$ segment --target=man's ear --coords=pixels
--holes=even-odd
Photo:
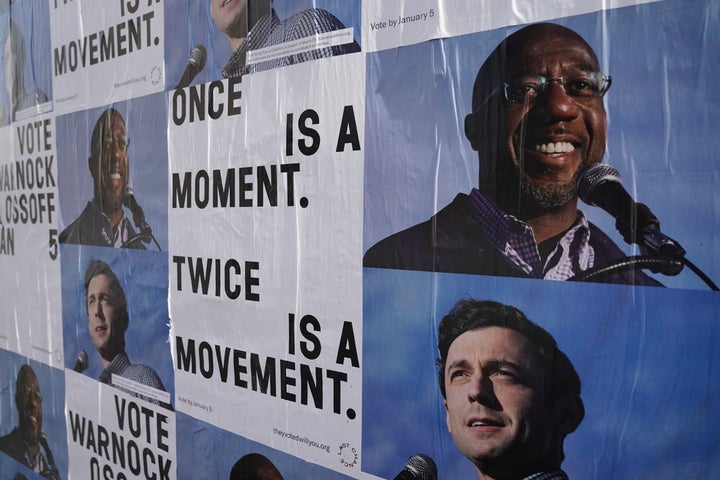
[[[559,433],[566,435],[575,431],[583,420],[585,415],[585,411],[583,402],[579,395],[566,395],[556,400],[555,404],[554,413],[556,423]]]

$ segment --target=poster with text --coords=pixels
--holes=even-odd
[[[160,0],[124,0],[118,1],[68,0],[50,0],[51,51],[49,60],[51,62],[55,111],[65,113],[88,109],[114,102],[162,91],[164,86],[164,69],[163,65],[164,45],[164,3]]]
[[[366,51],[371,52],[420,43],[428,40],[456,36],[514,25],[546,21],[562,17],[652,2],[657,0],[614,0],[609,2],[598,0],[528,0],[509,2],[502,0],[484,0],[470,4],[461,0],[418,0],[411,2],[384,2],[380,0],[363,1],[363,16],[365,23],[363,31],[363,42],[366,46]]]
[[[70,461],[69,478],[86,478],[90,479],[111,478],[150,478],[170,480],[177,477],[175,415],[173,411],[97,381],[67,369],[66,374],[66,402],[68,455]]]
[[[0,136],[7,141],[5,152],[0,158],[0,261],[3,271],[3,290],[6,295],[0,305],[0,315],[3,319],[0,337],[3,347],[60,368],[63,353],[60,326],[60,272],[57,222],[59,211],[58,196],[55,117],[50,114],[42,114],[0,129]]]
[[[178,478],[207,478],[237,480],[248,478],[277,478],[311,478],[319,480],[344,480],[358,477],[345,475],[309,462],[266,445],[252,441],[184,414],[177,413],[177,436],[187,440],[178,444],[178,470],[183,473]],[[321,443],[312,443],[312,447],[329,452],[331,446]],[[297,442],[308,442],[307,437],[295,437]],[[348,458],[353,454],[348,447],[344,453]]]
[[[357,55],[344,55],[171,92],[169,113],[170,205],[170,309],[176,377],[177,410],[243,436],[348,475],[359,471],[360,421],[361,264],[363,101],[364,58]],[[337,454],[339,450],[355,452],[348,459]],[[312,444],[329,445],[329,451],[316,448]]]

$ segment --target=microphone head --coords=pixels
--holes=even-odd
[[[202,45],[198,43],[191,51],[189,56],[188,63],[194,66],[195,70],[198,72],[204,68],[207,56],[206,48]]]
[[[134,193],[132,188],[130,185],[126,185],[123,190],[121,198],[121,201],[123,205],[129,208],[131,208],[130,204],[131,200],[134,196]]]
[[[590,205],[595,205],[594,194],[596,188],[600,185],[606,182],[614,182],[621,184],[621,178],[619,173],[615,168],[610,165],[602,163],[597,163],[585,169],[578,175],[577,184],[577,190],[579,198],[584,202]]]
[[[428,455],[422,454],[414,454],[408,460],[405,469],[411,473],[412,473],[413,477],[422,480],[437,480],[438,476],[437,467],[434,461]]]
[[[85,371],[88,367],[89,361],[87,352],[83,348],[78,354],[76,361],[75,370],[81,373]]]

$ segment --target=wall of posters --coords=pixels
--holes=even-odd
[[[712,0],[519,1],[243,0],[0,0],[0,417],[0,479],[424,479],[713,478],[720,473],[720,299],[716,283],[720,278],[720,169],[712,153],[720,147],[717,77],[720,72],[720,7]]]

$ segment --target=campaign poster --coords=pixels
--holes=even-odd
[[[545,21],[562,17],[651,2],[656,0],[616,0],[609,2],[598,0],[527,0],[508,2],[501,0],[486,0],[480,3],[470,4],[461,0],[418,0],[411,2],[395,2],[367,1],[363,2],[363,14],[366,24],[363,34],[363,41],[368,52],[388,49],[418,43],[432,39],[463,35],[469,33],[491,30],[507,26]]]
[[[129,390],[144,399],[168,407],[173,403],[174,379],[169,340],[169,322],[166,298],[167,292],[167,261],[165,256],[152,252],[69,245],[62,248],[63,296],[63,324],[66,354],[63,362],[67,369],[77,371],[90,378],[99,379],[106,383],[117,384],[107,373],[123,376],[107,363],[114,360],[114,354],[124,354],[131,366],[125,369],[138,375],[127,377],[133,381],[129,385],[121,384],[117,388]],[[95,288],[95,281],[103,277],[110,282],[106,288]],[[145,391],[142,384],[145,377],[153,377],[145,385],[153,387]],[[134,364],[143,365],[148,369],[135,369]]]
[[[255,442],[182,413],[177,413],[177,436],[185,440],[178,444],[178,471],[182,472],[181,478],[205,478],[239,480],[246,478],[294,478],[300,471],[303,477],[321,480],[349,479],[358,477],[345,475],[306,461],[301,457],[290,455],[265,444]],[[321,443],[312,443],[314,448],[327,450],[331,446]],[[302,437],[297,440],[303,442],[309,439]],[[261,472],[268,477],[259,476]]]
[[[169,479],[177,478],[175,415],[173,411],[114,387],[94,380],[71,370],[66,370],[66,403],[68,456],[70,460],[69,478],[99,479],[104,478],[142,478]]]
[[[718,120],[718,112],[707,99],[716,97],[711,80],[720,69],[717,56],[707,55],[707,42],[718,38],[718,29],[706,28],[708,20],[718,14],[704,2],[664,1],[557,19],[553,21],[578,33],[596,53],[601,71],[613,80],[603,99],[607,126],[606,147],[602,161],[616,168],[626,191],[636,201],[646,204],[658,219],[660,230],[686,250],[685,257],[716,283],[720,277],[720,262],[713,239],[720,220],[713,206],[719,202],[715,181],[718,169],[711,153],[717,146],[717,137],[711,131]],[[486,179],[492,164],[481,162],[465,134],[466,118],[472,111],[473,84],[482,64],[496,46],[519,27],[511,27],[368,54],[367,75],[364,251],[388,236],[426,221],[450,204],[458,194],[468,194]],[[615,227],[615,218],[599,208],[578,201],[578,209],[626,255],[644,255],[637,245],[628,245]],[[709,286],[687,266],[676,276],[646,273],[666,287],[705,289]],[[502,79],[498,79],[497,94],[502,96]],[[660,24],[664,34],[656,35]]]
[[[0,125],[5,125],[13,121],[21,121],[41,113],[46,113],[52,110],[52,78],[49,64],[47,60],[50,49],[49,2],[40,2],[29,0],[15,0],[0,7],[0,56],[3,64],[0,68],[1,76],[4,80],[2,92],[0,96]]]
[[[565,437],[563,470],[572,478],[599,476],[618,479],[646,477],[673,478],[698,478],[719,468],[718,459],[720,418],[716,411],[720,390],[714,379],[720,360],[716,347],[720,333],[718,326],[718,298],[713,292],[649,287],[628,288],[621,285],[598,285],[380,269],[366,269],[364,278],[363,471],[391,479],[411,455],[420,453],[430,456],[438,466],[439,478],[471,478],[476,474],[472,463],[459,452],[447,427],[447,414],[438,383],[438,328],[442,319],[461,298],[498,302],[518,309],[555,338],[558,348],[567,355],[579,375],[585,414],[577,429]]]
[[[167,43],[165,55],[166,90],[200,84],[240,74],[228,66],[232,58],[241,56],[239,51],[248,52],[244,62],[251,66],[257,64],[259,54],[272,60],[252,69],[258,71],[360,50],[361,1],[357,0],[256,0],[249,2],[224,2],[200,0],[166,0],[165,23]]]
[[[166,99],[164,94],[155,94],[58,117],[58,135],[64,140],[58,144],[58,169],[59,208],[58,241],[62,244],[81,244],[156,251],[167,251],[167,140]],[[122,220],[109,220],[115,214],[119,214]]]
[[[5,350],[0,350],[0,433],[0,475],[4,478],[49,478],[54,479],[67,478],[68,464],[64,409],[65,391],[64,375],[62,370]]]
[[[51,41],[47,60],[51,65],[55,111],[61,114],[90,109],[110,103],[162,91],[164,86],[164,2],[160,0],[128,0],[99,2],[91,0],[49,0]]]
[[[244,437],[353,477],[359,471],[361,420],[361,241],[362,207],[364,58],[352,53],[169,92],[169,126],[170,196],[169,298],[176,386],[176,410]],[[315,448],[310,442],[330,446],[328,450]]]
[[[63,296],[63,329],[65,337],[65,369],[67,437],[71,478],[176,478],[176,445],[174,405],[174,379],[169,338],[169,319],[167,305],[167,257],[159,252],[81,245],[62,245]]]
[[[9,126],[0,128],[0,135],[6,142],[5,152],[0,158],[0,261],[4,274],[3,290],[4,300],[0,304],[0,314],[3,318],[1,338],[3,347],[60,368],[62,355],[62,336],[60,332],[60,277],[58,231],[58,218],[59,212],[55,117],[49,113],[13,123]]]

